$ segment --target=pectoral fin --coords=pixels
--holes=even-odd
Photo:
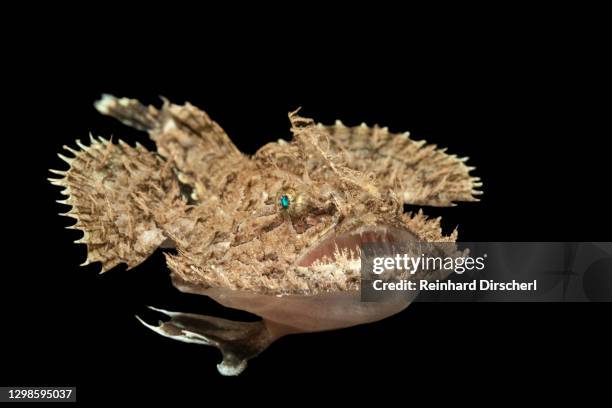
[[[469,175],[474,168],[466,165],[467,158],[462,158],[446,153],[446,149],[440,149],[435,145],[428,144],[424,141],[413,140],[408,133],[391,133],[384,127],[360,125],[352,127],[346,126],[338,121],[335,125],[330,126],[318,125],[318,129],[329,136],[330,147],[344,154],[349,166],[357,170],[375,175],[380,185],[395,190],[406,204],[432,206],[453,206],[455,202],[468,201],[478,201],[477,196],[482,193],[478,189],[482,184],[479,178]]]
[[[181,199],[178,184],[172,172],[163,159],[137,144],[134,148],[123,142],[115,144],[110,141],[91,137],[91,145],[86,145],[77,140],[78,150],[64,146],[74,157],[59,156],[71,166],[65,171],[49,170],[62,177],[48,180],[53,184],[65,188],[62,192],[68,198],[58,202],[71,206],[71,210],[63,214],[78,220],[71,228],[80,230],[85,234],[76,242],[87,244],[87,259],[84,264],[101,261],[103,273],[121,263],[126,263],[130,269],[142,262],[159,246],[169,238],[163,228],[184,213],[185,205]]]

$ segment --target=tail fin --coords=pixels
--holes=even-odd
[[[228,376],[234,376],[239,374],[246,368],[248,360],[256,356],[268,347],[277,337],[268,328],[265,321],[249,322],[241,322],[228,320],[210,316],[186,313],[174,312],[148,307],[171,318],[168,322],[161,322],[157,325],[150,325],[137,316],[138,320],[144,325],[160,335],[184,342],[217,347],[222,352],[223,360],[217,367],[220,374]]]
[[[80,229],[85,234],[77,243],[87,244],[87,259],[83,265],[98,261],[102,263],[102,273],[121,263],[126,263],[130,269],[142,262],[167,238],[162,226],[182,211],[179,189],[171,170],[162,159],[137,144],[135,148],[121,141],[118,145],[101,138],[97,140],[91,137],[91,143],[88,147],[77,140],[80,151],[64,146],[74,157],[59,156],[71,166],[65,171],[49,170],[62,178],[48,180],[53,184],[64,188],[63,193],[69,198],[58,202],[72,206],[71,210],[64,214],[77,220],[76,224],[67,228]]]

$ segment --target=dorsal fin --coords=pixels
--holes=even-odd
[[[135,99],[119,98],[105,94],[95,105],[96,109],[102,113],[114,117],[127,125],[149,132],[150,138],[156,142],[159,154],[170,161],[177,171],[181,182],[192,187],[194,200],[202,200],[219,194],[225,186],[227,178],[240,169],[250,161],[241,153],[221,127],[205,113],[189,103],[182,105],[173,104],[165,100],[161,109],[144,105]]]

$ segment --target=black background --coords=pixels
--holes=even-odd
[[[151,398],[248,398],[265,403],[288,391],[291,401],[320,397],[329,390],[354,397],[371,392],[408,393],[414,387],[442,388],[458,382],[475,393],[485,384],[488,389],[542,389],[551,378],[558,387],[597,367],[604,367],[610,355],[609,308],[602,304],[414,304],[400,314],[377,323],[334,332],[290,336],[277,341],[236,378],[222,378],[214,367],[221,357],[215,349],[166,340],[142,327],[133,316],[138,313],[147,316],[144,305],[239,318],[244,314],[223,309],[207,299],[180,293],[171,286],[163,255],[159,252],[130,272],[123,266],[98,276],[99,265],[78,266],[85,258],[85,246],[72,243],[81,233],[64,229],[72,220],[56,215],[67,209],[53,201],[62,198],[57,187],[47,184],[47,169],[66,167],[55,153],[92,133],[155,146],[145,136],[95,112],[93,102],[103,93],[140,98],[143,102],[159,104],[159,94],[176,103],[188,101],[203,109],[224,128],[241,150],[250,154],[266,142],[289,137],[288,112],[302,106],[302,113],[326,124],[340,118],[345,124],[376,123],[433,142],[469,159],[484,183],[482,201],[445,209],[425,208],[426,214],[441,216],[447,233],[458,226],[461,241],[609,241],[609,155],[605,141],[609,136],[609,124],[603,119],[609,108],[597,98],[605,92],[601,75],[604,71],[596,24],[577,38],[575,28],[547,17],[510,23],[482,20],[480,26],[456,24],[438,38],[443,23],[411,29],[416,17],[369,25],[367,15],[339,27],[334,15],[271,27],[266,24],[209,26],[189,20],[170,29],[160,20],[156,29],[127,30],[134,21],[96,22],[91,12],[77,24],[46,23],[24,46],[13,42],[15,56],[8,86],[18,94],[3,122],[10,126],[3,136],[8,228],[2,286],[2,356],[0,385],[77,385],[80,402],[115,401],[118,394],[134,399]]]

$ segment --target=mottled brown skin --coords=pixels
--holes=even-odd
[[[67,204],[74,206],[68,214],[78,220],[74,227],[84,231],[83,241],[89,249],[86,263],[100,261],[104,272],[120,263],[135,267],[165,241],[174,243],[177,254],[166,254],[168,265],[176,278],[207,287],[220,287],[273,294],[310,294],[328,291],[358,289],[359,277],[355,272],[324,274],[310,267],[300,267],[297,262],[324,237],[343,234],[362,227],[383,225],[407,229],[423,241],[455,241],[456,232],[449,236],[442,236],[438,220],[427,220],[420,211],[417,215],[403,213],[403,204],[447,206],[456,201],[474,201],[479,179],[471,177],[464,161],[424,143],[414,141],[405,134],[390,134],[386,128],[361,126],[347,127],[338,122],[333,126],[316,125],[312,120],[290,114],[293,140],[266,144],[252,157],[242,154],[232,143],[224,131],[203,112],[188,104],[180,106],[165,102],[162,108],[145,107],[135,100],[106,96],[95,105],[100,112],[113,116],[125,123],[148,132],[157,145],[158,154],[147,151],[144,147],[93,139],[90,146],[83,146],[69,159],[70,169],[52,183],[66,187]],[[291,198],[291,206],[286,210],[278,204],[282,194]]]
[[[460,159],[430,145],[410,139],[407,134],[393,134],[377,126],[325,126],[291,112],[292,142],[280,140],[263,146],[252,156],[243,155],[232,143],[224,131],[203,112],[187,103],[183,107],[165,101],[161,109],[142,105],[136,100],[106,96],[96,103],[97,110],[149,134],[158,150],[152,153],[138,143],[135,147],[92,137],[88,147],[77,140],[79,151],[65,146],[75,157],[59,156],[71,165],[67,171],[50,170],[62,177],[49,180],[62,188],[67,199],[59,201],[72,207],[66,215],[78,220],[71,228],[80,229],[85,235],[78,242],[87,244],[87,262],[101,262],[103,272],[123,262],[130,268],[140,264],[159,247],[175,247],[166,256],[174,285],[181,291],[209,296],[225,306],[249,311],[264,318],[258,322],[234,322],[214,317],[152,309],[170,316],[170,320],[155,326],[144,324],[161,335],[185,342],[217,346],[225,357],[217,367],[223,375],[238,375],[249,360],[285,334],[335,329],[380,320],[408,307],[416,294],[398,295],[381,304],[359,301],[360,275],[359,246],[365,242],[456,242],[457,232],[443,236],[439,219],[429,221],[420,210],[417,214],[403,213],[404,204],[431,206],[451,206],[456,201],[475,201],[479,180],[469,175],[471,169]],[[426,279],[442,278],[446,276],[431,274]],[[290,204],[286,206],[280,202],[283,196]]]

